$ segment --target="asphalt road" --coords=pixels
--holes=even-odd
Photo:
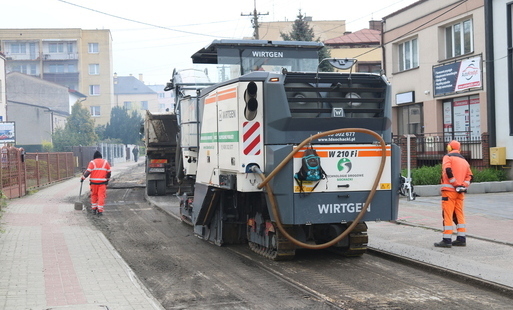
[[[140,185],[144,183],[143,166],[139,167],[113,181],[108,192],[105,215],[101,218],[89,215],[89,219],[101,230],[149,290],[166,309],[511,309],[512,300],[501,295],[435,274],[378,257],[367,254],[360,258],[343,258],[327,251],[298,251],[293,261],[281,262],[270,261],[250,251],[246,245],[228,246],[219,247],[201,240],[194,235],[191,227],[182,223],[167,213],[148,204],[144,199],[144,189]]]

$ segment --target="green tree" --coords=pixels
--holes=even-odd
[[[78,101],[73,105],[71,114],[68,118],[65,127],[56,130],[52,137],[54,147],[55,151],[70,151],[72,146],[88,146],[92,145],[98,141],[98,138],[94,130],[94,121],[86,107],[82,106],[81,102]]]
[[[300,9],[297,18],[292,26],[292,31],[288,34],[280,31],[281,38],[286,41],[313,41],[320,42],[320,38],[315,39],[314,31],[305,19],[306,15],[303,15]],[[330,50],[325,46],[318,52],[319,58],[319,62],[326,58],[330,58],[331,56]],[[320,65],[320,71],[327,72],[333,72],[333,67],[325,62]]]
[[[110,122],[106,125],[104,133],[105,138],[112,139],[116,139],[120,140],[124,144],[137,144],[141,141],[140,132],[140,128],[142,119],[138,112],[134,110],[129,114],[128,110],[124,108],[120,107],[114,107],[111,111],[111,115]]]

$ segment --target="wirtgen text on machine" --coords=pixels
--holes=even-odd
[[[347,213],[359,213],[362,209],[365,204],[366,203],[343,203],[339,204],[318,204],[318,209],[320,214],[326,214]],[[371,212],[371,207],[369,203],[369,208],[368,206],[367,212]]]

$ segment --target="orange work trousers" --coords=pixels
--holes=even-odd
[[[454,225],[452,225],[456,223],[457,235],[464,237],[466,233],[466,225],[464,213],[464,202],[465,194],[451,191],[442,191],[442,211],[444,231],[443,234],[443,238],[451,238],[453,233]]]
[[[106,195],[106,189],[107,185],[105,184],[92,184],[90,185],[91,193],[91,203],[92,209],[96,209],[97,208],[99,212],[103,212],[104,210],[104,206]]]

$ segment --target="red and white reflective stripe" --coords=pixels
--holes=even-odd
[[[259,122],[251,122],[243,122],[243,153],[246,155],[259,155],[261,151],[261,145],[260,147],[261,137],[260,128],[261,126]]]

